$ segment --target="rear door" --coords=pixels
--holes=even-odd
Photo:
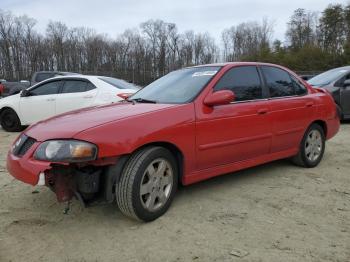
[[[260,66],[263,75],[270,94],[269,102],[270,112],[272,120],[272,126],[273,134],[271,150],[272,153],[283,151],[298,147],[305,131],[313,116],[315,109],[312,97],[308,95],[307,89],[300,81],[283,69],[271,66]]]
[[[57,114],[63,113],[74,110],[87,107],[92,106],[97,93],[97,89],[90,81],[83,79],[65,79],[57,98],[56,106],[56,110]]]
[[[31,89],[29,95],[24,97],[20,97],[20,112],[22,121],[24,125],[31,124],[44,119],[54,116],[56,113],[56,99],[62,80],[53,80],[39,85]]]

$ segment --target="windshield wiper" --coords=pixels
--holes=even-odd
[[[134,102],[132,101],[139,103],[157,103],[157,101],[145,99],[143,98],[138,98],[134,99],[128,99],[128,101]]]

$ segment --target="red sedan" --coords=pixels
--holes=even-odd
[[[15,178],[32,185],[46,185],[55,192],[59,201],[70,201],[74,195],[82,201],[92,200],[100,196],[110,202],[116,201],[120,209],[125,215],[144,221],[154,220],[166,212],[172,201],[179,183],[186,185],[217,176],[279,159],[290,158],[298,165],[310,168],[319,165],[325,150],[325,141],[333,137],[338,131],[340,123],[335,103],[330,94],[322,89],[312,88],[295,74],[287,69],[276,65],[259,63],[227,63],[192,67],[172,72],[147,86],[122,103],[96,107],[68,113],[32,125],[17,138],[8,154],[7,165],[9,171]]]

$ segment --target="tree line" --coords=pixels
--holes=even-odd
[[[9,80],[28,79],[33,72],[41,70],[54,70],[115,76],[139,84],[144,85],[173,70],[187,66],[226,61],[257,61],[278,63],[297,71],[320,71],[350,63],[350,5],[333,4],[329,6],[319,14],[305,9],[298,9],[292,14],[283,40],[273,39],[274,23],[268,20],[246,22],[224,29],[219,42],[208,33],[197,33],[193,31],[179,32],[176,24],[158,20],[149,20],[143,23],[136,29],[128,29],[113,40],[107,35],[97,33],[94,29],[83,27],[69,27],[61,22],[49,22],[44,33],[39,33],[35,28],[36,20],[27,16],[15,16],[11,12],[0,10],[0,77]]]

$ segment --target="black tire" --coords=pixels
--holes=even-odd
[[[23,128],[22,128],[20,120],[18,116],[15,111],[9,108],[5,109],[4,110],[0,116],[0,123],[3,129],[8,132],[17,132],[22,131]]]
[[[320,125],[316,124],[312,124],[307,130],[304,136],[300,145],[299,152],[297,155],[292,158],[292,162],[297,165],[302,167],[311,168],[315,167],[319,164],[323,157],[325,149],[325,136],[323,128]],[[319,133],[320,134],[321,144],[322,147],[318,156],[313,160],[311,160],[306,151],[307,143],[308,138],[313,131],[315,131]]]
[[[140,150],[133,154],[126,164],[121,175],[120,181],[116,186],[116,198],[118,206],[122,213],[129,217],[147,222],[155,220],[164,214],[170,206],[176,192],[178,183],[178,169],[176,161],[174,157],[170,151],[162,147],[156,146],[151,147],[147,147]],[[162,161],[164,160],[167,164],[166,172],[171,172],[172,175],[169,180],[172,181],[172,185],[164,204],[157,209],[153,211],[148,210],[144,205],[141,190],[141,185],[146,173],[146,169],[159,159]],[[157,169],[158,172],[159,165]]]

